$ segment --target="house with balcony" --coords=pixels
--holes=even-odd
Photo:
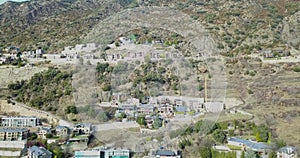
[[[68,136],[70,133],[70,131],[69,127],[65,126],[58,126],[55,128],[55,132],[56,136],[62,137],[63,136]]]
[[[0,141],[19,141],[26,140],[28,135],[28,129],[24,128],[11,128],[3,127],[5,128],[0,128]]]
[[[77,123],[74,127],[73,125],[73,134],[77,136],[78,135],[89,135],[93,132],[92,129],[92,124],[90,123],[82,123],[78,124]]]
[[[37,133],[36,133],[38,137],[39,138],[46,139],[47,138],[47,134],[52,134],[52,129],[49,127],[41,127]]]

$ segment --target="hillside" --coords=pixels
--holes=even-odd
[[[0,47],[13,45],[21,47],[24,50],[40,47],[51,52],[60,50],[65,46],[80,43],[80,37],[87,33],[90,29],[102,19],[123,9],[130,4],[132,0],[115,0],[111,1],[103,0],[95,1],[73,0],[32,0],[34,1],[20,3],[12,2],[7,2],[1,5],[0,6],[0,36],[3,37],[0,43]]]
[[[139,1],[139,5],[136,0],[129,0],[123,1],[119,0],[109,1],[105,0],[95,1],[71,0],[42,0],[38,1],[33,1],[20,3],[8,2],[0,6],[0,36],[4,37],[0,42],[0,47],[14,45],[19,46],[23,49],[27,49],[41,47],[50,52],[61,50],[64,46],[77,44],[81,42],[83,37],[99,22],[105,18],[129,7],[142,6],[168,6],[174,9],[182,11],[190,16],[194,19],[199,21],[212,33],[219,42],[219,48],[224,49],[226,55],[230,56],[242,53],[250,53],[256,50],[281,46],[287,44],[299,50],[300,45],[299,32],[299,16],[300,2],[293,0],[280,0],[276,1],[260,0],[252,1],[240,0],[224,1],[226,0],[210,1],[182,0],[178,1],[166,0],[162,1],[150,0]]]
[[[204,97],[204,82],[208,82],[208,91],[212,91],[211,71],[224,70],[221,74],[214,73],[212,78],[220,78],[226,76],[226,85],[221,82],[226,88],[226,98],[235,99],[243,103],[236,108],[253,114],[249,120],[241,119],[239,132],[231,136],[241,136],[245,133],[253,136],[255,129],[251,129],[252,123],[261,124],[266,131],[267,135],[271,133],[272,141],[282,140],[288,144],[300,147],[299,127],[300,113],[299,107],[300,103],[300,69],[299,65],[300,57],[300,0],[146,0],[34,0],[29,2],[18,3],[8,2],[0,6],[0,36],[4,38],[0,39],[0,47],[6,47],[11,45],[20,46],[22,50],[42,48],[48,53],[59,52],[66,46],[82,43],[89,38],[95,41],[99,40],[109,42],[116,47],[97,50],[105,60],[110,56],[120,55],[122,59],[134,53],[162,51],[169,51],[173,54],[178,53],[191,60],[179,61],[168,59],[150,61],[149,56],[121,61],[116,60],[109,63],[87,64],[76,65],[80,73],[72,69],[64,70],[52,68],[38,73],[31,78],[20,78],[20,81],[9,85],[10,93],[16,99],[38,109],[49,111],[61,116],[65,113],[72,114],[84,114],[83,118],[76,117],[75,121],[91,120],[97,123],[109,121],[114,115],[115,108],[104,110],[108,115],[103,116],[103,109],[96,106],[88,106],[112,100],[113,93],[122,93],[143,100],[149,96],[170,95],[191,95]],[[203,53],[195,51],[193,43],[184,38],[188,36],[164,28],[146,27],[136,28],[119,33],[113,26],[127,27],[117,19],[127,19],[125,9],[132,8],[137,6],[164,6],[183,13],[192,19],[178,21],[175,28],[185,29],[182,23],[189,20],[197,23],[205,32],[221,53],[224,60],[224,65],[213,65],[215,58],[209,58],[213,61],[203,61],[201,57],[193,58],[194,53],[205,55],[214,47],[200,40],[197,44],[204,48]],[[199,156],[200,147],[204,144],[198,134],[199,130],[192,124],[183,135],[174,136],[172,140],[173,145],[177,147],[186,143],[191,145],[182,148],[186,157]],[[127,37],[134,42],[127,45],[118,41],[118,37]],[[135,15],[136,19],[127,20],[133,23],[137,23],[148,18]],[[1,88],[10,82],[6,80],[1,81]],[[266,51],[272,51],[271,55],[266,57]],[[78,111],[74,108],[73,104],[78,105]],[[13,72],[5,69],[0,72]],[[113,19],[116,23],[109,25]],[[216,132],[210,130],[211,136]],[[232,107],[237,105],[233,104],[226,107]],[[96,34],[98,28],[101,34]],[[235,118],[231,120],[225,123],[231,123]],[[76,97],[75,93],[83,98]]]

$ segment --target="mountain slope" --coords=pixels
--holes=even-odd
[[[76,43],[80,43],[80,36],[83,35],[102,19],[119,11],[131,3],[131,0],[124,1],[120,0],[115,0],[111,1],[105,0],[91,0],[87,1],[83,0],[38,0],[20,3],[8,2],[0,6],[0,36],[3,37],[0,43],[0,47],[14,45],[19,46],[23,49],[29,49],[39,47],[41,47],[51,52],[62,48],[66,45],[71,45]]]

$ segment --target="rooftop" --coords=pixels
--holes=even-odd
[[[61,129],[68,128],[70,127],[64,126],[57,126],[56,129]]]
[[[292,154],[296,152],[296,147],[291,146],[287,146],[282,148],[281,148],[277,151],[279,152],[288,154]]]
[[[155,155],[164,156],[176,156],[177,155],[174,151],[168,150],[160,150],[156,151]]]
[[[52,153],[46,149],[42,147],[34,146],[33,146],[29,148],[29,150],[31,153],[35,153],[34,154],[39,156],[44,155],[52,155]]]
[[[251,141],[249,140],[242,139],[233,137],[232,137],[228,139],[228,141],[232,141],[241,143],[254,150],[259,150],[268,149],[272,148],[270,146],[264,143]]]
[[[25,128],[0,128],[0,132],[25,132],[29,130]]]
[[[3,119],[8,119],[13,118],[17,119],[19,118],[23,118],[26,119],[24,118],[33,119],[37,119],[37,117],[33,116],[8,116],[0,118]]]

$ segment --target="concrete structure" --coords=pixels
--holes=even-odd
[[[0,157],[20,157],[26,153],[27,151],[27,146],[26,148],[27,140],[23,140],[21,141],[0,141]]]
[[[75,158],[130,158],[130,151],[126,149],[90,149],[92,150],[80,151],[75,151]]]
[[[33,146],[29,148],[28,151],[28,158],[52,158],[52,153],[46,149],[42,147],[34,146]]]
[[[39,125],[39,121],[37,117],[25,116],[20,116],[16,117],[2,117],[1,120],[0,126],[5,127],[35,127]]]
[[[277,158],[297,158],[297,151],[295,147],[291,146],[285,146],[287,147],[280,148],[277,152]]]
[[[28,133],[28,129],[22,128],[0,128],[0,141],[17,141],[26,140],[27,138]]]
[[[225,107],[223,103],[219,102],[206,102],[205,104],[204,102],[204,107],[207,112],[210,112],[215,113],[223,111]]]

